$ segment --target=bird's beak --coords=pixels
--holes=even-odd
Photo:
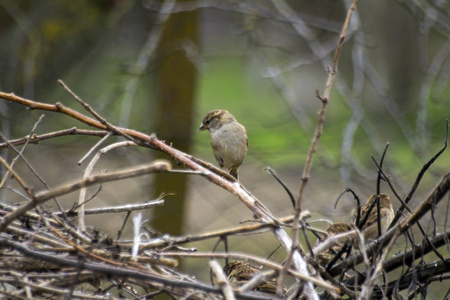
[[[198,130],[198,131],[202,131],[206,129],[206,128],[203,123],[202,123],[199,129]]]

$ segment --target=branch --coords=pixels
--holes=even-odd
[[[55,104],[49,104],[37,102],[20,97],[15,95],[11,93],[10,94],[2,92],[0,92],[0,98],[20,104],[26,106],[28,110],[32,110],[37,109],[41,110],[57,112],[65,114],[71,117],[81,121],[88,125],[99,129],[106,130],[106,126],[97,121],[82,114],[72,109],[68,108],[64,106],[59,102]]]
[[[221,290],[202,283],[196,282],[184,281],[148,273],[144,271],[132,270],[122,267],[111,266],[103,264],[95,263],[63,258],[61,257],[32,250],[28,247],[5,238],[0,238],[0,245],[4,247],[10,247],[22,253],[26,256],[63,266],[73,267],[74,268],[84,270],[88,270],[99,274],[103,274],[109,276],[117,276],[123,278],[130,278],[149,281],[155,284],[160,284],[164,286],[168,286],[174,288],[192,288],[215,294],[221,294]],[[243,299],[269,299],[266,297],[261,297],[252,293],[243,293],[235,296],[238,298]]]
[[[155,207],[160,206],[164,204],[164,199],[156,199],[158,200],[146,201],[145,203],[129,204],[110,207],[105,207],[85,209],[84,212],[87,215],[100,214],[113,213],[130,212],[138,210],[142,210]],[[78,213],[77,211],[69,210],[64,212],[69,216],[77,215]],[[60,212],[52,213],[57,216],[63,214]]]
[[[49,191],[43,191],[35,194],[32,200],[20,206],[14,211],[2,218],[0,224],[0,232],[4,231],[7,226],[14,220],[30,210],[54,197],[63,195],[85,187],[91,186],[96,184],[140,176],[146,174],[168,172],[170,169],[168,163],[152,163],[135,168],[131,168],[106,174],[90,176],[90,177],[67,184],[63,184],[54,188]]]
[[[22,145],[28,142],[28,143],[37,144],[41,141],[58,137],[62,136],[73,135],[84,135],[102,137],[106,136],[108,132],[104,131],[90,130],[78,129],[74,126],[73,128],[57,131],[45,134],[39,135],[26,136],[22,138],[13,140],[8,140],[10,141],[4,143],[0,143],[0,150],[10,147],[11,144],[13,146]]]
[[[443,148],[437,153],[423,166],[416,179],[410,191],[404,200],[405,204],[408,204],[417,188],[418,187],[423,176],[428,169],[440,155],[444,152],[447,147],[448,143],[449,123],[447,118],[446,123],[446,134]],[[399,219],[404,209],[405,209],[405,205],[403,205],[398,209],[393,221],[391,222],[391,226],[396,223]]]
[[[385,251],[385,255],[389,254],[390,244],[392,245],[398,237],[409,229],[435,205],[437,205],[450,190],[450,171],[447,174],[443,175],[440,181],[430,194],[416,210],[412,214],[409,218],[405,220],[401,223],[395,226],[388,231],[375,242],[366,246],[366,253],[369,255],[373,255],[381,248],[389,248]],[[337,276],[348,266],[361,263],[363,259],[361,253],[357,254],[350,257],[350,258],[332,268],[329,272],[332,276]],[[383,264],[385,260],[379,260],[378,264]],[[378,273],[382,270],[382,266],[378,266]]]
[[[397,268],[407,265],[407,266],[411,265],[414,260],[419,258],[433,251],[433,247],[438,248],[446,244],[448,238],[450,238],[450,229],[447,232],[439,234],[433,238],[429,241],[425,241],[418,245],[401,255],[395,256],[388,260],[383,264],[383,269],[385,272],[389,272]]]
[[[221,176],[214,170],[207,169],[193,160],[191,156],[168,145],[157,139],[154,134],[149,136],[133,130],[122,128],[114,127],[114,129],[120,131],[121,135],[126,137],[130,137],[141,145],[162,151],[170,156],[179,163],[195,171],[200,172],[204,178],[228,191],[234,195],[250,209],[256,217],[260,218],[264,222],[269,222],[275,219],[266,208],[264,210],[264,205],[237,182],[233,181],[229,181]],[[110,176],[114,174],[106,174],[104,175],[98,175],[75,183],[68,186],[61,186],[47,193],[42,192],[36,195],[33,200],[23,205],[13,212],[4,217],[0,223],[0,231],[4,230],[12,221],[27,211],[48,200],[49,195],[51,197],[67,193],[100,182],[99,179],[108,181],[121,179],[122,173],[117,178]],[[10,94],[0,93],[0,97],[29,107],[64,113],[76,119],[99,129],[106,130],[108,127],[100,122],[87,117],[73,110],[64,107],[60,104],[54,105],[45,104],[32,101]],[[273,232],[285,249],[289,252],[293,244],[288,234],[282,228],[275,228]],[[296,252],[293,255],[293,260],[297,268],[304,276],[308,276],[306,263],[300,253]],[[161,170],[141,170],[132,175],[127,172],[126,176],[134,177],[151,172],[167,172],[167,169]],[[305,287],[306,293],[316,299],[315,292],[313,286]]]
[[[260,257],[255,256],[242,253],[235,252],[221,253],[218,252],[214,253],[204,253],[198,252],[194,253],[172,252],[162,252],[158,254],[163,257],[171,257],[175,256],[179,257],[200,258],[208,258],[212,259],[223,258],[232,258],[237,259],[250,260],[267,267],[275,270],[278,272],[282,270],[283,266],[279,264]],[[288,272],[292,276],[301,280],[310,282],[329,291],[334,293],[338,293],[339,291],[337,288],[321,280],[319,280],[311,276],[306,276],[303,274],[292,269],[289,269]]]
[[[209,265],[215,276],[218,284],[223,293],[225,300],[232,300],[236,299],[231,286],[226,277],[220,266],[220,264],[215,260],[209,261]]]
[[[317,96],[321,101],[321,106],[319,111],[319,115],[314,137],[308,154],[301,179],[299,194],[297,201],[297,206],[296,211],[301,209],[301,201],[306,184],[309,179],[313,158],[317,148],[323,129],[323,125],[325,121],[325,115],[331,92],[332,86],[338,70],[338,65],[341,53],[350,21],[358,0],[354,0],[348,11],[336,48],[332,64],[324,90],[323,96],[320,96],[317,90]]]
[[[431,263],[424,265],[419,265],[409,272],[401,276],[401,278],[394,280],[387,285],[387,288],[383,287],[381,292],[380,287],[375,287],[372,293],[371,292],[371,297],[376,298],[380,298],[387,293],[387,295],[391,295],[394,289],[403,290],[410,288],[413,281],[420,285],[423,284],[428,284],[431,279],[440,275],[445,274],[449,272],[450,260],[448,257],[445,261],[440,261]],[[441,282],[446,278],[436,278]],[[443,283],[441,284],[444,286],[447,284]]]
[[[153,239],[143,245],[141,249],[148,249],[170,245],[181,244],[199,241],[212,238],[219,238],[232,235],[238,235],[248,233],[260,233],[262,229],[271,228],[279,226],[279,222],[271,221],[270,222],[260,223],[235,227],[201,234],[184,236],[178,237],[162,237]],[[281,223],[292,223],[293,219],[293,215],[285,218],[277,219]],[[307,210],[302,213],[302,218],[310,217],[310,214]],[[129,243],[127,242],[120,245],[123,247],[127,247]]]
[[[126,141],[122,142],[118,142],[108,146],[98,151],[86,168],[83,175],[83,180],[89,177],[95,165],[104,154],[111,150],[115,149],[119,147],[123,147],[136,146],[135,142]],[[87,188],[83,187],[80,191],[78,202],[79,211],[78,214],[78,228],[80,232],[86,232],[84,206],[86,202],[85,198],[86,196]],[[109,134],[103,138],[96,146],[105,139],[109,137]],[[172,169],[169,163],[168,164],[168,169]],[[90,152],[93,150],[89,151]]]
[[[326,110],[335,76],[337,72],[340,55],[353,12],[356,8],[358,0],[354,0],[348,11],[337,45],[332,65],[332,69],[329,73],[324,92],[324,97],[318,96],[321,101],[321,106],[315,132],[302,174],[299,191],[299,195],[295,204],[294,216],[294,225],[292,235],[292,241],[287,258],[287,261],[285,267],[279,276],[280,285],[282,284],[284,275],[289,267],[289,263],[292,256],[297,253],[296,249],[300,249],[298,244],[299,218],[301,211],[301,204],[305,187],[310,176],[310,172],[314,155],[316,151],[322,133]],[[275,6],[279,8],[280,12],[288,19],[293,12],[292,9],[283,1],[272,1]],[[305,294],[311,298],[318,298],[314,293],[309,293],[313,288],[312,286],[308,286]]]

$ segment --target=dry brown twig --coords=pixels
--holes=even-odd
[[[330,98],[331,91],[338,69],[338,65],[341,53],[353,12],[356,8],[356,5],[359,0],[354,0],[347,13],[342,30],[339,37],[331,68],[329,71],[329,75],[325,87],[322,97],[317,90],[317,96],[321,101],[321,106],[319,110],[317,125],[313,140],[311,144],[311,147],[307,157],[302,176],[299,191],[299,195],[297,199],[297,203],[296,212],[301,209],[301,201],[306,184],[309,178],[313,159],[315,153],[323,130],[323,125],[325,121],[325,115]]]
[[[374,271],[367,279],[367,283],[363,285],[363,288],[361,292],[362,297],[368,298],[372,291],[375,281],[383,270],[383,265],[387,259],[389,253],[398,237],[409,229],[413,225],[417,222],[436,205],[442,200],[443,196],[450,191],[450,172],[443,176],[441,180],[433,190],[431,194],[427,198],[411,215],[411,216],[395,227],[391,229],[391,237],[386,241],[386,245],[384,253],[381,258],[377,262]]]
[[[354,0],[347,13],[337,44],[332,64],[322,97],[317,90],[317,96],[321,101],[321,106],[319,110],[318,119],[315,132],[302,174],[300,183],[299,192],[294,211],[294,225],[292,235],[292,248],[290,249],[286,260],[285,269],[289,268],[291,258],[299,247],[298,238],[300,215],[303,195],[305,188],[310,176],[310,170],[311,172],[313,158],[318,146],[319,141],[323,130],[323,125],[325,121],[325,115],[329,100],[334,80],[337,73],[340,56],[352,15],[356,7],[358,0]],[[279,280],[279,288],[284,281],[284,277],[286,273],[286,269],[280,273]],[[287,16],[292,13],[287,5],[283,4],[286,17]]]
[[[158,206],[164,205],[164,201],[161,196],[159,199],[146,201],[144,203],[128,204],[116,206],[112,206],[86,209],[84,211],[85,215],[102,214],[112,213],[129,212],[151,208]],[[74,215],[78,215],[78,211],[73,208],[64,212],[69,216]],[[53,214],[57,216],[62,213],[57,212]]]
[[[160,276],[146,272],[124,268],[123,266],[119,267],[96,263],[86,262],[80,262],[79,260],[69,259],[47,254],[43,252],[37,252],[28,248],[18,243],[5,238],[0,238],[0,245],[6,247],[10,247],[26,255],[27,256],[50,262],[58,265],[76,268],[81,266],[85,269],[96,273],[111,276],[117,276],[120,278],[131,278],[143,280],[148,282],[152,282],[156,285],[159,284],[163,287],[164,286],[172,288],[195,289],[201,290],[213,294],[218,294],[222,291],[212,287],[201,283],[181,280],[179,279],[169,278],[166,276]],[[269,299],[265,297],[255,297],[252,299]],[[240,296],[246,296],[244,294]]]
[[[9,142],[0,143],[0,150],[10,147],[10,145],[15,146],[22,145],[28,142],[28,143],[37,144],[42,141],[59,137],[63,136],[74,135],[83,135],[90,136],[103,137],[107,135],[108,133],[102,130],[92,130],[78,129],[74,126],[73,128],[61,130],[50,133],[38,135],[27,136],[17,139],[7,141]]]
[[[208,258],[212,259],[223,258],[228,258],[241,259],[247,261],[251,261],[265,266],[278,272],[279,272],[283,269],[282,265],[276,263],[263,258],[248,254],[244,253],[233,252],[223,253],[218,252],[214,253],[203,253],[199,252],[191,253],[169,252],[162,252],[159,254],[163,257],[178,257],[201,258]],[[288,273],[294,277],[299,279],[303,281],[308,281],[320,287],[325,289],[334,294],[339,292],[338,288],[335,287],[319,279],[315,278],[311,276],[307,276],[293,269],[289,269]]]
[[[8,171],[11,175],[11,176],[15,178],[15,179],[26,193],[27,193],[28,197],[32,198],[31,190],[24,181],[10,166],[1,156],[0,158],[0,162]]]
[[[270,230],[274,227],[279,226],[279,224],[288,224],[293,222],[293,216],[278,219],[279,223],[274,222],[276,221],[266,222],[259,222],[255,224],[245,225],[201,234],[178,237],[160,237],[150,240],[146,243],[144,243],[141,247],[142,250],[148,249],[167,246],[168,245],[175,245],[204,240],[214,238],[221,238],[225,236],[229,236],[254,233],[259,233],[264,232],[261,230]],[[310,213],[307,211],[302,211],[302,218],[306,218],[310,217]],[[121,243],[121,247],[130,247],[130,242],[125,242]]]
[[[318,299],[317,292],[313,284],[324,289],[333,296],[341,292],[350,297],[370,297],[375,289],[388,288],[388,284],[375,286],[376,281],[387,265],[389,253],[395,241],[436,205],[450,187],[449,174],[444,175],[440,183],[420,207],[414,210],[404,206],[411,214],[407,219],[399,223],[373,243],[360,244],[361,253],[344,259],[344,263],[325,269],[313,262],[308,262],[316,272],[312,278],[306,270],[297,236],[305,213],[302,209],[302,199],[310,174],[313,160],[322,132],[331,89],[335,79],[340,55],[351,15],[358,1],[354,0],[349,10],[338,43],[323,95],[317,94],[321,104],[315,133],[301,179],[294,217],[276,220],[259,200],[226,173],[209,164],[169,146],[154,135],[147,135],[130,129],[114,126],[96,112],[60,81],[64,88],[95,118],[90,118],[60,104],[50,105],[29,100],[10,94],[0,93],[1,98],[25,105],[32,109],[42,109],[65,114],[99,130],[68,129],[36,136],[33,131],[26,137],[0,144],[0,149],[18,145],[36,143],[42,140],[73,134],[90,135],[105,138],[92,148],[80,161],[92,154],[102,142],[112,135],[119,135],[128,141],[106,147],[104,151],[124,145],[138,145],[162,151],[192,171],[173,170],[167,165],[147,165],[142,168],[119,170],[109,174],[91,175],[92,171],[102,153],[98,152],[85,169],[84,179],[52,188],[48,191],[33,192],[17,172],[11,174],[27,194],[30,201],[16,208],[0,205],[0,230],[17,238],[18,242],[0,236],[0,244],[20,252],[27,256],[70,267],[71,271],[81,268],[100,274],[112,274],[118,282],[143,287],[150,283],[157,290],[152,293],[162,293],[169,289],[178,295],[195,295],[211,292],[214,299],[223,294],[228,299],[244,297],[259,299],[268,299],[268,297],[231,291],[226,283],[219,289],[212,288],[167,268],[158,265],[166,259],[172,267],[175,261],[172,257],[213,259],[211,266],[219,277],[224,274],[215,259],[230,258],[254,261],[269,268],[270,275],[279,274],[280,288],[287,273],[298,280],[304,291],[303,295],[311,299]],[[260,219],[261,223],[247,225],[189,236],[175,237],[162,236],[142,243],[138,262],[152,264],[151,270],[136,268],[130,263],[131,257],[127,252],[131,247],[129,242],[122,241],[113,243],[122,250],[118,254],[100,242],[96,244],[82,224],[84,220],[82,207],[85,202],[85,187],[109,181],[148,174],[153,172],[187,173],[199,175],[230,192],[246,205]],[[264,258],[238,253],[183,253],[180,244],[210,239],[220,239],[227,236],[258,233],[272,230],[288,252],[287,262],[283,266]],[[51,198],[75,191],[81,189],[79,201],[80,208],[78,224],[83,234],[78,236],[74,229],[57,218],[61,213],[49,214],[45,211],[40,214],[31,211]],[[23,287],[22,294],[30,298],[40,291],[30,274],[6,270],[4,280],[15,280]],[[366,281],[361,284],[361,294],[346,284],[352,279],[355,287],[359,284],[358,273],[347,281],[341,279],[350,274],[345,272],[361,262],[365,264],[362,273],[366,275]],[[349,232],[331,238],[314,250],[316,254],[333,246],[356,237],[356,232]],[[124,206],[87,210],[83,213],[106,213],[141,209],[154,204],[136,204]],[[54,288],[49,282],[44,280],[50,292],[60,295],[75,294],[73,289]],[[284,230],[293,219],[294,227],[292,241]],[[112,258],[117,254],[127,267],[122,272],[116,267],[122,265]],[[33,230],[24,230],[20,221],[30,220]],[[47,236],[41,232],[54,227],[53,235]],[[381,254],[381,258],[375,265],[370,257]],[[437,241],[424,235],[428,244],[432,245]],[[82,272],[73,272],[72,283]],[[441,259],[440,268],[444,268],[447,258]],[[342,271],[343,277],[338,280],[334,278]],[[101,260],[103,265],[99,265],[91,260]],[[3,159],[3,163],[7,169],[10,164]],[[67,254],[64,259],[54,254]],[[413,274],[406,274],[404,278],[413,278]],[[131,289],[128,294],[138,297]],[[69,257],[76,252],[80,257]],[[418,186],[420,177],[411,192]],[[166,252],[175,248],[177,252]],[[295,20],[290,16],[285,20]],[[398,220],[402,209],[397,214]],[[322,278],[332,283],[327,283]]]
[[[204,172],[204,176],[210,181],[222,187],[235,195],[258,217],[265,222],[269,222],[273,219],[268,211],[261,209],[260,202],[239,185],[224,179],[207,169],[191,160],[183,153],[166,145],[160,141],[153,135],[149,137],[130,130],[115,127],[107,122],[78,97],[66,87],[62,81],[59,81],[85,109],[89,111],[98,121],[96,121],[70,109],[68,109],[58,103],[55,106],[38,103],[9,94],[0,93],[0,97],[22,104],[34,109],[41,109],[62,112],[89,125],[104,130],[109,130],[134,142],[143,142],[148,144],[155,148],[168,154],[173,158],[193,170]],[[299,252],[294,251],[298,246],[296,234],[298,230],[298,224],[301,207],[300,203],[301,193],[297,205],[294,221],[294,230],[293,243],[285,231],[278,227],[273,230],[275,234],[289,254],[288,261],[293,261],[296,267],[306,278],[308,273],[305,262]],[[0,230],[4,230],[14,219],[23,214],[30,209],[46,201],[46,197],[41,194],[36,194],[32,200],[3,218],[0,226]],[[352,10],[350,10],[346,23],[344,26],[342,37],[338,45],[333,66],[333,72],[330,73],[330,77],[326,87],[325,98],[328,95],[331,88],[331,84],[337,70],[337,64],[348,24]],[[61,187],[52,191],[52,196],[56,196],[61,193],[69,192],[74,188],[82,188],[86,186],[91,185],[90,180],[85,180],[69,187]],[[312,285],[309,281],[305,281],[304,290],[308,298],[317,300],[317,296]],[[318,129],[323,124],[325,109],[320,110],[323,112],[319,117]],[[322,102],[325,108],[328,100]],[[309,170],[310,166],[304,169]],[[320,135],[316,135],[317,140]],[[311,151],[311,160],[313,151]],[[289,262],[287,268],[291,265]],[[104,176],[100,175],[97,178]]]
[[[285,226],[288,220],[275,220],[267,217],[268,211],[264,211],[256,204],[257,199],[250,195],[240,184],[222,177],[215,173],[214,167],[206,168],[191,156],[169,147],[152,135],[145,139],[139,144],[154,148],[159,149],[169,154],[176,160],[194,170],[193,174],[198,174],[234,193],[241,200],[253,211],[258,212],[263,222],[259,224],[247,225],[232,229],[219,231],[196,236],[191,240],[187,237],[154,240],[142,247],[141,251],[145,248],[144,254],[152,256],[152,249],[166,245],[189,242],[230,235],[255,232],[265,227],[274,229],[274,231],[281,230],[280,226]],[[151,172],[185,172],[181,170],[171,170],[167,164],[154,164],[135,169],[121,170],[108,174],[94,175],[72,183],[59,186],[48,191],[44,191],[32,194],[32,200],[9,213],[0,212],[4,216],[2,219],[1,228],[12,234],[23,236],[31,234],[36,242],[56,247],[65,248],[64,251],[71,252],[66,243],[59,240],[48,239],[34,232],[27,232],[18,228],[16,220],[24,215],[31,216],[35,220],[39,220],[40,216],[32,213],[31,209],[54,197],[88,186],[108,181],[137,176]],[[361,247],[366,252],[368,257],[377,252],[380,247],[385,249],[385,255],[376,267],[376,272],[369,277],[368,283],[363,285],[363,295],[370,294],[373,286],[369,283],[374,281],[385,265],[386,259],[393,242],[395,240],[436,205],[450,187],[450,174],[446,174],[431,196],[418,209],[414,210],[410,218],[382,236],[376,245],[367,244]],[[328,277],[326,272],[320,271],[323,277],[333,282],[334,287],[321,281],[291,269],[286,271],[295,278],[314,283],[326,289],[332,294],[337,292],[337,286],[349,296],[353,291],[348,291],[345,286],[340,287],[338,282],[334,282]],[[232,257],[242,259],[255,259],[247,256],[234,253],[214,254],[208,253],[202,254],[173,252],[169,253],[158,253],[161,257],[170,256],[220,258]],[[12,247],[29,255],[38,257],[50,261],[52,259],[37,252],[26,252],[22,245],[2,239],[0,243]],[[280,273],[287,268],[260,258],[254,260]],[[129,129],[120,129],[128,132],[135,137],[147,136]],[[347,266],[357,262],[357,258],[351,258],[346,261]],[[140,262],[153,261],[151,257],[141,257]],[[367,257],[365,261],[368,266],[365,271],[373,269]],[[334,268],[330,270],[330,275],[337,274]],[[192,285],[203,290],[202,285]],[[47,251],[58,251],[51,248],[47,248]],[[27,188],[27,184],[23,182],[23,189]],[[74,262],[64,262],[73,266]],[[129,247],[122,243],[125,250]],[[108,252],[100,252],[102,256]],[[172,284],[178,285],[178,281]],[[339,238],[335,240],[341,242]],[[130,260],[129,256],[125,259]],[[123,258],[127,257],[122,254]]]
[[[103,155],[110,151],[118,148],[123,147],[137,146],[137,144],[129,141],[124,141],[126,142],[121,142],[115,143],[104,148],[98,151],[86,168],[83,175],[83,179],[88,178],[91,174],[93,170],[95,165]],[[78,213],[78,229],[82,232],[86,232],[84,207],[87,189],[85,186],[80,191],[78,203],[79,210]],[[109,134],[103,138],[100,142],[109,137]],[[99,144],[98,142],[94,147],[95,149]],[[170,170],[171,168],[170,163],[168,168]],[[91,149],[85,157],[92,151]]]
[[[83,180],[68,185],[64,185],[54,188],[49,191],[45,191],[33,194],[33,200],[27,203],[8,214],[2,219],[4,228],[10,233],[24,235],[28,234],[22,230],[18,229],[16,224],[10,224],[20,216],[31,215],[30,209],[44,202],[54,196],[61,195],[83,187],[111,180],[116,180],[130,176],[138,176],[147,172],[152,172],[157,170],[144,169],[151,167],[146,165],[143,169],[125,170],[120,171],[109,174],[91,176]],[[447,174],[436,189],[436,195],[432,196],[418,209],[416,209],[408,220],[408,223],[401,223],[401,227],[396,227],[381,237],[380,242],[384,248],[390,249],[392,241],[409,228],[435,205],[439,202],[435,199],[441,199],[443,195],[448,191],[450,185],[449,181],[450,175]],[[175,159],[186,164],[192,163],[191,168],[201,173],[195,173],[208,178],[212,181],[217,180],[214,176],[213,169],[202,169],[192,157],[167,146],[163,143],[157,140],[155,136],[150,136],[148,141],[152,147],[161,149],[167,153],[174,154]],[[208,234],[200,235],[194,239],[199,240],[231,234],[237,234],[245,232],[255,232],[266,226],[278,229],[279,225],[283,226],[288,221],[283,219],[275,221],[271,219],[265,218],[265,223],[242,226],[233,230],[228,230],[215,232]],[[242,197],[247,201],[251,201],[250,195],[245,196],[246,190],[239,190],[240,185],[219,176],[220,180],[218,182],[228,189],[235,191],[238,189],[237,197]],[[327,289],[332,293],[336,292],[336,288],[329,285],[323,285],[323,280],[315,281],[306,276],[291,269],[288,271],[293,277],[311,281]],[[159,241],[155,244],[149,243],[146,247],[151,250],[153,246],[160,246],[169,244],[173,242],[174,244],[192,241],[187,238],[170,240],[170,238],[166,241]],[[48,240],[37,234],[34,234],[34,240],[38,242],[48,244],[53,246],[62,246],[66,243],[61,244],[57,241]],[[203,257],[214,258],[233,257],[243,259],[249,259],[248,256],[243,256],[235,254],[215,254],[216,256],[206,253]],[[255,260],[259,263],[267,265],[266,266],[279,272],[283,271],[283,267],[279,265],[273,265],[272,262],[265,260]],[[161,256],[174,255],[185,257],[191,257],[202,256],[202,254],[177,253],[160,253]],[[370,245],[365,246],[369,257],[374,250],[374,246]],[[383,263],[387,257],[387,253],[377,267],[378,272],[384,267]],[[24,250],[19,245],[8,243],[2,239],[1,243]],[[165,165],[157,172],[170,172],[169,167]],[[363,291],[365,294],[370,293],[370,285],[364,285],[366,289]],[[150,258],[143,257],[141,261],[150,261]],[[266,212],[260,212],[261,216],[265,216]],[[251,209],[259,210],[258,205]],[[153,252],[147,250],[144,252],[150,254]],[[401,228],[399,232],[395,233],[398,228]],[[33,218],[40,218],[36,214]],[[366,263],[370,260],[365,259]],[[132,130],[130,133],[135,134]],[[17,215],[13,217],[15,212]],[[351,291],[345,293],[350,294]]]
[[[433,205],[437,205],[450,190],[450,173],[448,173],[443,176],[438,184],[432,190],[429,195],[416,210],[414,210],[410,217],[390,229],[376,242],[365,246],[367,255],[372,255],[377,252],[380,247],[391,249],[393,245],[399,236],[404,233],[410,228],[428,212],[432,209]],[[344,265],[360,264],[362,260],[362,254],[360,253],[352,257],[344,263],[337,265],[329,271],[333,277],[337,275],[343,270]],[[389,252],[385,250],[386,257]],[[378,266],[379,272],[381,267]]]
[[[25,141],[24,146],[21,150],[20,152],[15,149],[13,145],[9,145],[17,154],[16,158],[14,158],[10,165],[10,169],[13,169],[15,164],[20,156],[24,161],[23,153],[31,139],[37,127],[42,120],[45,115],[41,115],[37,122],[35,124],[30,133],[27,137]],[[4,184],[6,180],[9,175],[9,170],[4,176],[1,183],[0,182],[0,187],[4,186]],[[0,136],[4,139],[6,144],[9,144],[9,142],[0,134]],[[26,164],[30,167],[29,163]],[[32,168],[31,169],[34,171]]]
[[[252,195],[245,190],[240,184],[233,181],[229,181],[216,173],[214,168],[206,169],[201,165],[192,160],[190,156],[169,146],[157,139],[155,135],[148,136],[133,130],[121,128],[117,128],[111,125],[105,125],[100,121],[96,121],[59,104],[53,106],[32,101],[10,94],[0,93],[0,98],[6,99],[29,107],[61,112],[94,127],[105,130],[108,128],[112,130],[116,130],[120,131],[122,136],[137,141],[141,145],[147,146],[164,152],[178,162],[195,171],[207,179],[230,192],[236,196],[258,217],[265,222],[271,222],[273,219],[268,211],[262,208],[262,204]],[[70,184],[57,187],[48,192],[46,191],[37,193],[32,197],[32,201],[24,204],[12,212],[3,217],[0,224],[0,231],[4,230],[11,222],[31,209],[43,203],[53,197],[59,196],[84,187],[103,182],[137,176],[154,172],[168,172],[167,166],[164,164],[153,166],[152,165],[135,169],[115,172],[108,174],[96,175]],[[277,226],[273,231],[283,245],[287,250],[291,248],[291,240],[284,230]],[[307,278],[306,265],[301,256],[298,254],[295,255],[295,262],[301,273]],[[307,289],[311,296],[315,294],[312,286]],[[310,284],[309,281],[305,281],[306,286]]]
[[[39,192],[34,195],[32,200],[22,205],[12,212],[3,217],[0,224],[0,231],[4,231],[5,229],[11,222],[37,206],[55,197],[63,195],[82,188],[104,182],[119,180],[126,178],[130,178],[147,174],[159,172],[166,172],[170,171],[167,163],[150,163],[150,164],[134,168],[130,168],[120,171],[112,172],[108,174],[95,175],[90,177],[67,184],[63,184],[48,191]]]

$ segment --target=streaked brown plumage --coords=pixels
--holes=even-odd
[[[248,138],[246,128],[238,123],[234,117],[227,110],[212,110],[206,114],[198,131],[209,130],[210,132],[212,149],[215,157],[221,168],[225,167],[234,178],[238,179],[238,170],[245,158],[248,148]]]
[[[375,203],[372,209],[369,213],[370,208],[378,196],[380,200],[380,216],[381,234],[385,233],[394,217],[394,212],[389,196],[385,194],[373,194],[369,199],[365,205],[361,208],[360,215],[359,224],[364,221],[368,213],[369,215],[366,222],[362,225],[360,229],[364,236],[365,241],[376,239],[378,236],[378,221],[377,204]],[[355,212],[352,218],[352,223],[356,226],[355,222],[356,222],[357,215]]]
[[[261,272],[253,266],[246,262],[238,261],[228,263],[223,269],[228,278],[229,282],[233,288],[238,288],[250,281],[254,275]],[[264,282],[257,286],[254,290],[262,292],[275,294],[277,286],[277,281],[273,278]]]
[[[329,263],[340,250],[344,244],[340,243],[338,243],[329,249],[317,255],[317,258],[320,265],[325,265]],[[325,231],[331,236],[346,232],[352,229],[352,226],[349,225],[345,223],[338,222],[330,225]],[[316,240],[314,247],[315,246],[316,247],[326,241],[328,237],[324,237],[321,239]]]

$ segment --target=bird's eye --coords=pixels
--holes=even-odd
[[[210,120],[207,120],[205,123],[207,126],[210,122]]]

